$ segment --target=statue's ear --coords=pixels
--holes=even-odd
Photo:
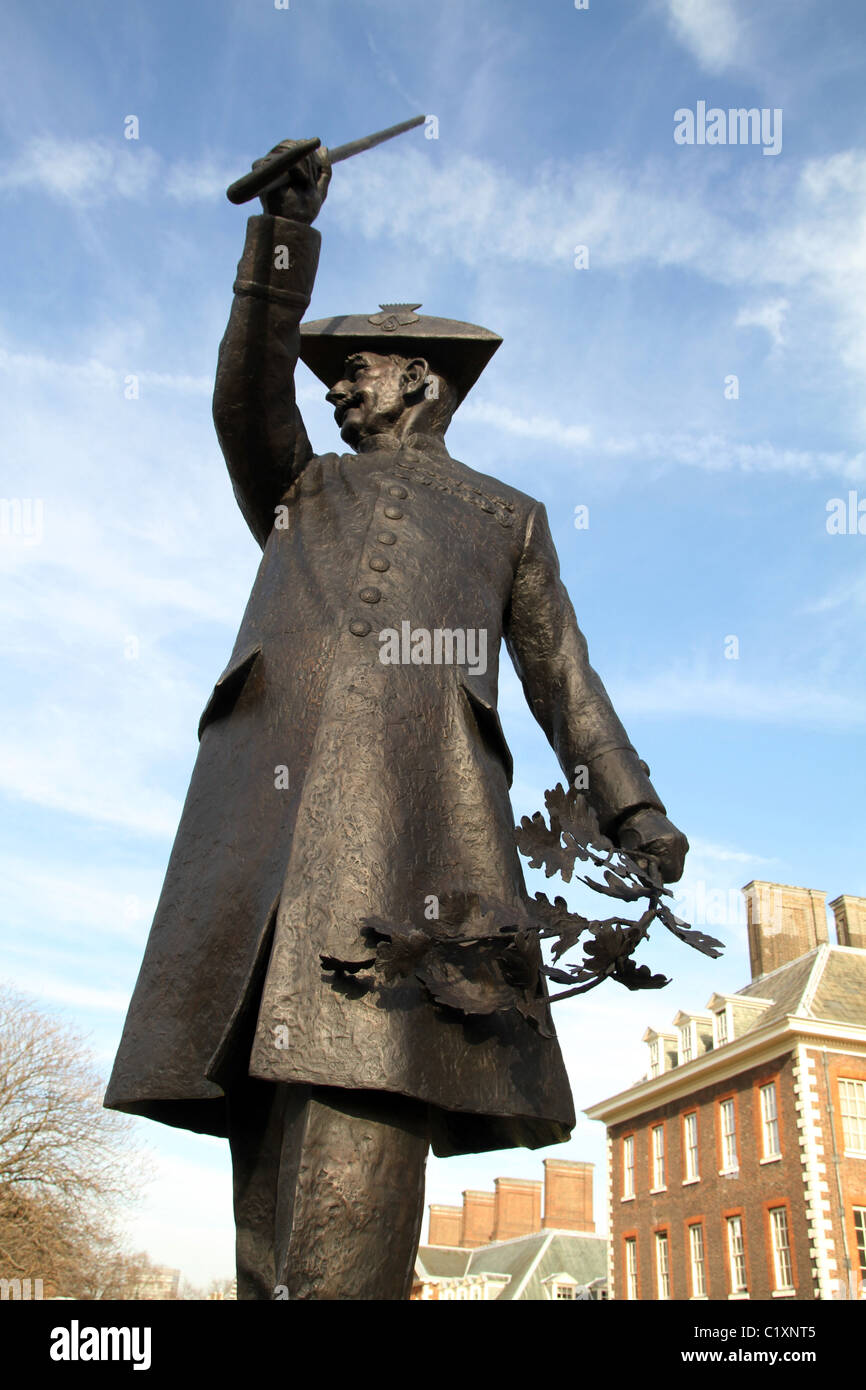
[[[401,376],[401,384],[404,395],[414,395],[423,389],[429,373],[429,366],[426,360],[420,357],[406,361]]]

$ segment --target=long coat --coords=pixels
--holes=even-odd
[[[638,806],[662,806],[593,669],[559,572],[544,508],[532,498],[451,458],[440,436],[413,434],[396,450],[314,456],[295,405],[292,386],[300,319],[313,288],[319,233],[279,217],[251,218],[217,373],[214,417],[239,504],[265,552],[232,654],[201,717],[199,753],[106,1098],[106,1105],[201,1131],[225,1134],[225,1088],[238,1060],[256,1078],[398,1092],[430,1103],[436,1151],[441,1154],[564,1141],[575,1121],[570,1091],[556,1036],[509,1008],[476,1020],[437,1005],[411,971],[391,990],[364,989],[322,962],[370,959],[365,922],[422,923],[431,900],[474,893],[518,910],[527,897],[515,845],[510,799],[511,759],[497,715],[498,653],[505,639],[528,700],[569,778],[582,764],[604,828]],[[447,662],[385,664],[380,633],[407,631],[486,633],[486,670]]]

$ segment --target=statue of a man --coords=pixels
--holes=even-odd
[[[264,214],[250,219],[216,377],[213,415],[239,506],[264,555],[233,652],[202,714],[198,757],[106,1098],[107,1106],[229,1139],[233,1162],[239,1299],[398,1299],[408,1297],[422,1214],[426,1153],[445,1155],[566,1141],[575,1121],[569,1086],[553,1028],[508,1006],[478,1017],[443,1006],[410,968],[381,990],[361,983],[370,921],[423,924],[441,901],[493,901],[519,910],[527,896],[515,846],[510,799],[511,759],[497,715],[497,657],[504,638],[530,705],[570,782],[581,767],[603,831],[629,850],[655,854],[667,881],[679,878],[688,842],[670,821],[594,670],[563,584],[543,505],[452,458],[444,440],[450,419],[501,340],[484,328],[418,315],[410,304],[300,326],[313,289],[321,236],[311,226],[326,196],[331,168],[321,150],[296,165],[281,188],[263,194]],[[295,402],[293,372],[299,355],[324,382],[349,454],[314,454]]]

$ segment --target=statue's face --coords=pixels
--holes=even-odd
[[[344,377],[327,393],[326,398],[335,408],[335,418],[345,442],[355,449],[364,438],[394,430],[400,419],[409,406],[409,401],[422,388],[427,375],[427,363],[420,359],[396,361],[372,352],[363,351],[346,358]]]

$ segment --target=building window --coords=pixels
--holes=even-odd
[[[699,1224],[689,1226],[689,1245],[692,1297],[706,1297],[706,1286],[705,1257],[703,1227]]]
[[[745,1252],[742,1219],[739,1215],[727,1218],[727,1237],[731,1293],[735,1294],[747,1292],[747,1282]]]
[[[660,1041],[657,1039],[651,1043],[650,1050],[650,1058],[651,1064],[650,1073],[652,1078],[657,1077],[660,1073]]]
[[[787,1291],[793,1289],[793,1271],[790,1246],[787,1210],[783,1207],[770,1209],[771,1234],[776,1291]]]
[[[653,1191],[663,1190],[665,1186],[665,1158],[664,1129],[663,1125],[653,1126],[651,1133],[652,1144]]]
[[[840,1079],[839,1087],[844,1144],[846,1151],[857,1153],[866,1153],[866,1080]]]
[[[628,1198],[635,1196],[634,1149],[634,1136],[630,1135],[623,1139],[623,1197]]]
[[[866,1207],[854,1207],[854,1221],[859,1269],[861,1283],[866,1283]]]
[[[722,1148],[722,1172],[735,1172],[738,1168],[735,1107],[733,1098],[720,1102],[720,1117]]]
[[[625,1240],[625,1263],[626,1285],[626,1298],[635,1302],[638,1298],[637,1244],[636,1238],[632,1237]]]
[[[699,1179],[698,1134],[698,1120],[696,1112],[692,1112],[684,1116],[684,1143],[685,1181],[693,1181]]]
[[[777,1103],[777,1095],[775,1083],[770,1083],[760,1088],[760,1098],[763,1158],[780,1157],[778,1116]]]
[[[680,1044],[680,1060],[681,1064],[690,1061],[693,1056],[693,1052],[692,1031],[691,1024],[686,1024],[679,1028]]]
[[[717,1034],[717,1041],[719,1046],[725,1045],[728,1041],[728,1031],[727,1008],[724,1008],[716,1014]]]
[[[668,1236],[666,1232],[657,1232],[656,1237],[656,1267],[657,1299],[662,1300],[669,1300],[671,1296]]]
[[[554,1300],[576,1300],[577,1296],[577,1286],[563,1283],[557,1283],[554,1287]]]

